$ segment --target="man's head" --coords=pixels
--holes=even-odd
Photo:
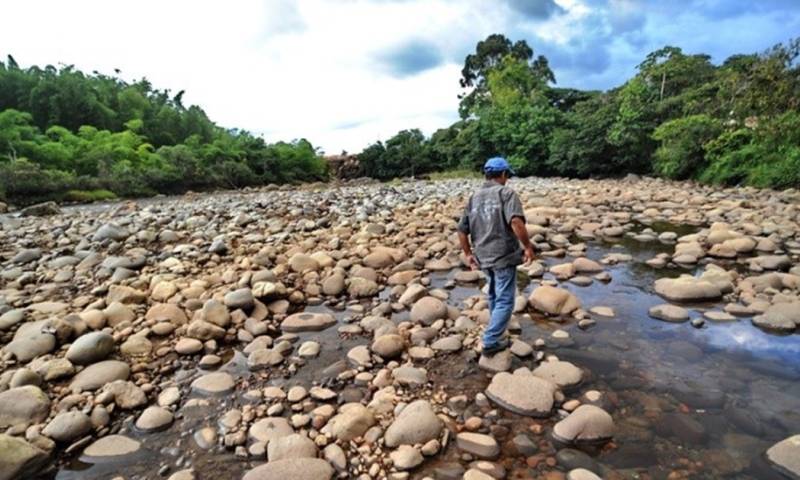
[[[484,166],[484,173],[487,179],[495,181],[504,186],[510,177],[514,174],[513,170],[507,161],[501,157],[495,157],[488,159]]]

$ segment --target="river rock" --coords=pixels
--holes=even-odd
[[[456,435],[456,443],[459,449],[467,453],[469,453],[479,458],[488,459],[494,459],[500,454],[500,448],[496,440],[492,436],[471,432],[463,432]]]
[[[32,445],[23,439],[2,433],[0,433],[0,480],[9,480],[35,478],[36,473],[40,471],[49,461],[49,457],[46,452]]]
[[[689,312],[684,308],[679,306],[668,304],[662,304],[651,307],[648,311],[649,316],[663,321],[679,323],[687,321],[689,318]]]
[[[511,350],[507,349],[502,351],[498,352],[491,356],[481,355],[478,363],[479,367],[487,371],[495,373],[507,371],[511,368],[512,360],[512,355]]]
[[[191,385],[192,389],[200,393],[209,394],[221,394],[229,392],[233,390],[235,383],[233,377],[229,374],[225,372],[213,372],[202,376],[193,381]]]
[[[582,380],[583,375],[582,370],[569,362],[563,361],[549,361],[543,363],[533,370],[533,375],[551,382],[561,388],[569,388],[578,385]]]
[[[596,443],[606,441],[613,437],[615,430],[613,419],[606,411],[593,405],[581,405],[576,409],[566,418],[558,422],[553,429],[553,437],[557,440],[564,443]]]
[[[545,417],[551,413],[554,401],[554,396],[558,388],[553,382],[526,373],[512,374],[505,372],[495,374],[485,392],[487,397],[502,407],[517,414],[535,417]]]
[[[767,450],[766,457],[775,468],[782,473],[790,478],[796,479],[800,479],[800,434],[787,438],[777,443]]]
[[[25,323],[19,327],[12,340],[4,348],[5,351],[10,353],[19,361],[25,363],[39,356],[52,352],[56,346],[56,337],[50,333],[43,331],[50,325],[47,320]]]
[[[322,290],[325,295],[336,296],[340,295],[344,291],[345,287],[345,277],[340,274],[333,274],[324,280],[322,284]]]
[[[83,455],[90,458],[101,458],[122,456],[138,452],[141,446],[140,442],[123,435],[110,435],[99,439],[83,450]]]
[[[91,364],[104,359],[113,351],[114,345],[114,338],[109,334],[105,332],[89,332],[79,337],[75,340],[67,351],[66,358],[74,364],[81,365]]]
[[[320,313],[303,312],[293,314],[282,321],[280,329],[284,332],[290,332],[292,333],[310,331],[320,331],[328,328],[336,324],[335,318],[331,314]]]
[[[390,359],[398,357],[404,350],[405,344],[402,337],[397,334],[388,334],[386,335],[381,335],[375,339],[371,346],[371,350],[380,356],[385,359]]]
[[[173,421],[173,415],[171,411],[163,407],[157,406],[153,406],[146,408],[138,418],[135,424],[136,428],[144,432],[153,432],[165,429],[171,425]]]
[[[20,309],[14,309],[6,312],[0,315],[0,331],[4,331],[9,329],[13,326],[19,323],[24,319],[25,315],[24,310]]]
[[[317,458],[317,448],[314,442],[304,435],[295,433],[271,440],[267,445],[267,457],[270,462],[286,459],[307,458]]]
[[[580,300],[567,290],[545,285],[538,287],[533,291],[528,300],[532,307],[544,313],[555,315],[566,315],[571,313],[582,306]]]
[[[248,436],[256,441],[267,443],[278,438],[284,437],[293,434],[294,430],[285,418],[279,417],[269,417],[257,421],[252,425],[248,431]]]
[[[40,422],[47,418],[50,408],[50,399],[39,387],[31,385],[27,385],[0,392],[0,428],[4,428],[21,424],[28,424]]]
[[[434,412],[430,404],[427,400],[416,400],[406,406],[390,425],[387,429],[384,438],[385,442],[388,447],[396,447],[402,444],[422,444],[439,436],[443,426],[441,421]]]
[[[411,321],[427,326],[431,325],[436,320],[442,318],[446,318],[447,314],[447,306],[440,300],[432,296],[427,296],[421,298],[414,303],[410,313],[410,317]]]
[[[390,453],[390,457],[395,468],[401,471],[410,470],[420,465],[425,460],[418,449],[408,445],[401,445],[398,449]]]
[[[790,303],[780,303],[770,306],[763,314],[753,317],[752,323],[756,326],[766,330],[781,332],[793,332],[800,324],[800,303],[796,302]]]
[[[722,295],[721,290],[715,285],[708,281],[698,279],[689,275],[682,275],[677,278],[661,278],[655,281],[655,292],[670,301],[681,301],[686,302],[695,301],[714,300],[719,299]]]
[[[325,427],[325,431],[330,433],[333,438],[348,441],[363,435],[367,430],[375,424],[376,420],[372,410],[358,403],[349,403],[340,407],[338,414],[331,419]]]
[[[322,459],[300,458],[290,458],[267,463],[250,470],[242,477],[242,480],[273,480],[277,479],[306,480],[330,480],[334,474],[334,469],[329,463]]]
[[[61,412],[48,423],[42,431],[43,434],[59,442],[69,442],[82,436],[88,433],[92,430],[92,424],[90,418],[85,413],[78,411]]]
[[[95,390],[107,384],[116,380],[127,380],[130,374],[130,368],[128,364],[124,362],[115,360],[107,360],[90,365],[76,375],[73,379],[70,385],[70,389],[86,391],[91,390]]]
[[[249,311],[254,305],[255,299],[252,290],[248,288],[241,288],[226,294],[224,298],[224,303],[228,308],[235,309],[241,309]]]

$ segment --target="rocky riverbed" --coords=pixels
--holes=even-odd
[[[488,317],[481,273],[465,269],[458,250],[454,224],[475,181],[322,185],[158,199],[0,216],[0,346],[0,478],[113,479],[427,479],[676,479],[689,478],[800,479],[800,193],[727,189],[630,177],[625,180],[514,179],[511,185],[520,193],[539,260],[520,268],[518,299],[511,325],[512,348],[490,359],[480,357],[480,333]]]

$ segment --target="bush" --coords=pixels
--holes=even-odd
[[[65,193],[63,200],[72,202],[85,203],[114,200],[118,198],[113,192],[103,189],[96,190],[70,190]]]
[[[21,158],[13,161],[0,163],[0,191],[5,192],[5,197],[21,204],[30,204],[42,201],[57,199],[61,193],[73,188],[76,184],[75,176],[67,172],[42,169],[36,164],[24,158]]]
[[[706,167],[705,152],[705,144],[717,137],[721,130],[720,122],[704,114],[676,119],[665,122],[654,130],[652,137],[661,143],[655,152],[653,166],[657,173],[671,179],[682,179],[693,178]]]

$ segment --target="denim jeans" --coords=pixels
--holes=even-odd
[[[483,340],[483,348],[494,347],[500,341],[505,331],[513,311],[516,293],[516,266],[483,270],[488,279],[488,300],[491,314],[489,324],[484,331]]]

